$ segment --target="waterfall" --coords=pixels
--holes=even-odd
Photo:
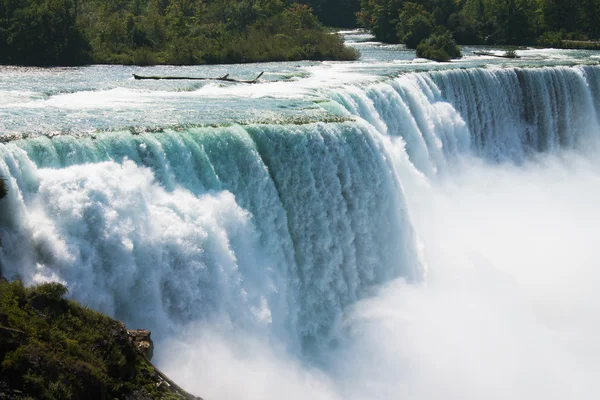
[[[68,285],[72,298],[133,325],[150,328],[160,336],[187,322],[223,318],[244,329],[265,331],[298,350],[316,348],[329,342],[331,329],[338,323],[345,309],[370,293],[371,288],[399,277],[409,282],[423,281],[425,269],[405,198],[405,178],[416,172],[433,179],[464,159],[475,157],[490,163],[505,162],[522,163],[538,152],[583,151],[598,144],[600,100],[600,67],[574,67],[540,68],[478,68],[409,73],[382,82],[347,86],[327,92],[332,107],[355,120],[350,122],[269,125],[263,124],[177,129],[150,133],[110,132],[90,137],[34,137],[0,144],[0,175],[6,177],[10,195],[0,202],[1,267],[4,275],[31,283],[55,279]],[[396,155],[406,155],[410,165],[399,163]]]
[[[600,68],[595,66],[577,66],[572,67],[518,68],[482,68],[458,69],[406,74],[392,80],[364,87],[349,87],[330,93],[332,100],[341,105],[349,115],[358,116],[373,125],[382,134],[402,137],[412,163],[421,171],[431,177],[444,170],[460,156],[476,156],[492,162],[507,161],[522,163],[537,152],[556,153],[564,149],[574,150],[597,149],[600,142]]]
[[[203,128],[139,135],[122,132],[101,135],[96,139],[65,136],[52,139],[42,137],[1,145],[0,174],[8,177],[9,193],[2,208],[2,268],[6,276],[32,282],[52,279],[66,282],[73,298],[134,325],[147,326],[159,332],[174,324],[225,316],[246,329],[266,329],[291,340],[291,346],[317,346],[346,306],[353,303],[374,285],[399,276],[418,281],[424,270],[419,263],[401,186],[393,165],[386,158],[382,143],[367,127],[350,123],[295,126],[234,126],[223,128]]]

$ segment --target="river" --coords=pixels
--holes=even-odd
[[[402,46],[380,44],[361,31],[347,31],[345,41],[363,54],[357,62],[307,62],[178,67],[92,66],[77,68],[0,67],[0,171],[10,190],[0,204],[0,265],[5,276],[31,284],[48,281],[65,282],[73,299],[126,322],[129,328],[150,328],[156,342],[155,363],[184,388],[207,399],[532,399],[599,398],[600,271],[595,239],[600,217],[600,51],[522,49],[513,60],[473,55],[480,47],[463,47],[464,59],[441,64],[420,59]],[[210,81],[138,81],[131,74],[252,79],[264,71],[259,84],[235,84]]]

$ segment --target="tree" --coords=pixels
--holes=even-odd
[[[343,28],[353,28],[358,26],[357,23],[356,13],[360,11],[360,0],[302,0],[300,3],[309,5],[313,9],[315,14],[322,23],[328,26]]]
[[[405,43],[408,48],[416,49],[419,43],[430,36],[434,32],[435,24],[433,16],[420,4],[410,2],[405,3],[402,11],[399,16],[399,21],[396,28],[397,30],[397,36]]]
[[[86,62],[128,64],[177,64],[228,63],[309,59],[326,59],[345,60],[357,58],[357,53],[344,45],[341,37],[330,33],[318,20],[307,5],[292,0],[0,0],[0,64],[71,65]]]
[[[80,31],[75,24],[77,4],[74,0],[47,0],[39,2],[29,1],[23,6],[15,8],[15,3],[3,2],[4,6],[10,4],[13,8],[9,19],[3,22],[6,41],[4,50],[0,55],[0,61],[6,63],[32,65],[74,64],[85,63],[88,59],[87,51],[88,47]],[[10,13],[5,8],[5,14]]]
[[[376,39],[388,43],[399,43],[400,39],[397,34],[397,25],[400,12],[405,0],[361,0],[361,9],[357,16],[358,23],[367,28],[375,35]]]

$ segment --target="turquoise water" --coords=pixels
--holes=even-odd
[[[65,282],[72,297],[135,327],[150,328],[157,342],[156,361],[175,381],[204,398],[363,398],[367,399],[596,398],[600,351],[595,339],[600,331],[596,242],[600,173],[600,52],[541,49],[518,50],[519,60],[474,56],[474,48],[463,47],[465,58],[444,65],[414,58],[414,51],[373,42],[369,35],[355,31],[345,33],[347,42],[362,52],[357,62],[314,62],[185,67],[92,66],[72,69],[0,67],[0,174],[8,180],[9,196],[0,201],[1,268],[4,275],[33,283],[51,280]],[[131,74],[251,78],[265,71],[257,85],[188,81],[137,81]]]
[[[362,52],[361,60],[349,63],[327,62],[323,63],[309,62],[179,67],[164,66],[148,67],[94,66],[78,68],[42,68],[0,67],[0,137],[67,134],[85,135],[104,131],[125,130],[140,131],[182,127],[239,123],[277,123],[327,120],[338,116],[336,110],[329,106],[328,90],[350,85],[359,86],[412,72],[470,68],[531,67],[582,64],[597,64],[600,60],[597,52],[557,50],[519,50],[520,60],[510,60],[487,57],[473,56],[471,51],[483,49],[464,47],[465,58],[451,63],[439,64],[416,58],[414,51],[405,49],[400,45],[384,45],[372,42],[369,35],[350,30],[346,36],[349,44]],[[240,85],[216,82],[180,81],[134,81],[132,74],[158,76],[218,77],[226,74],[239,79],[252,79],[264,71],[260,85]]]

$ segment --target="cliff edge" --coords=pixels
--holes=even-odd
[[[124,324],[63,297],[67,291],[66,287],[57,283],[49,283],[27,288],[19,281],[9,282],[0,277],[0,399],[119,399],[130,400],[175,399],[196,400],[201,399],[186,392],[153,366],[150,360],[153,349],[149,331],[142,330],[128,331]]]

